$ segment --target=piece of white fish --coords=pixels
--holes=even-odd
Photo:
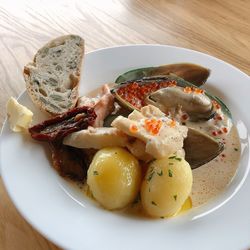
[[[183,142],[187,135],[188,128],[179,124],[179,123],[170,119],[163,113],[157,108],[151,105],[149,105],[142,108],[140,112],[135,110],[126,118],[122,116],[118,116],[112,123],[111,126],[116,128],[121,131],[130,136],[137,138],[145,143],[145,152],[151,155],[157,159],[175,153],[183,148]],[[159,121],[160,119],[161,123],[160,128],[158,132],[153,134],[146,128],[145,123],[148,119]],[[136,130],[130,129],[136,126]]]
[[[86,149],[86,148],[101,149],[105,147],[109,147],[114,146],[124,147],[127,145],[128,141],[128,136],[121,131],[115,128],[106,127],[96,128],[90,127],[87,129],[72,133],[65,137],[63,141],[63,144],[74,147]]]

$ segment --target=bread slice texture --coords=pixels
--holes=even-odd
[[[78,90],[79,88],[81,67],[84,53],[84,41],[80,36],[74,35],[65,35],[57,38],[51,41],[40,49],[39,49],[34,58],[33,62],[26,65],[23,72],[27,91],[33,102],[41,109],[53,115],[56,115],[67,111],[75,106],[79,95]]]

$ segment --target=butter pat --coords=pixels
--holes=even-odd
[[[7,105],[7,113],[10,126],[11,130],[15,132],[20,132],[23,130],[29,129],[28,128],[32,120],[33,114],[29,109],[22,105],[18,103],[16,99],[12,97],[8,100]]]

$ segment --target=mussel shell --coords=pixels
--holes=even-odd
[[[172,64],[164,65],[156,67],[150,67],[142,68],[131,70],[121,75],[116,79],[115,83],[120,83],[133,80],[137,80],[141,79],[145,77],[160,76],[167,76],[171,74],[173,74],[184,79],[184,80],[188,81],[198,87],[204,84],[209,76],[210,74],[210,70],[199,65],[188,63],[178,63],[176,64]]]
[[[185,158],[189,163],[192,169],[198,168],[199,167],[207,163],[217,157],[224,149],[224,144],[220,142],[219,142],[212,137],[195,129],[189,127],[187,137],[184,141]]]

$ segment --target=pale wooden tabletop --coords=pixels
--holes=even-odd
[[[2,125],[6,115],[5,108],[6,102],[10,96],[18,96],[25,88],[22,72],[24,65],[31,60],[36,50],[49,40],[63,34],[73,33],[78,34],[85,39],[87,52],[100,48],[124,44],[159,43],[184,47],[204,52],[231,63],[246,73],[250,75],[250,25],[250,17],[249,13],[250,7],[250,1],[239,0],[233,1],[224,0],[218,1],[203,0],[177,1],[171,0],[167,1],[161,0],[99,0],[73,1],[69,0],[57,1],[46,0],[42,1],[10,1],[0,1],[0,48],[1,52],[0,67],[0,103],[1,107],[0,114],[0,124]],[[47,240],[35,230],[21,217],[8,196],[0,178],[0,249],[58,249],[55,245]]]

